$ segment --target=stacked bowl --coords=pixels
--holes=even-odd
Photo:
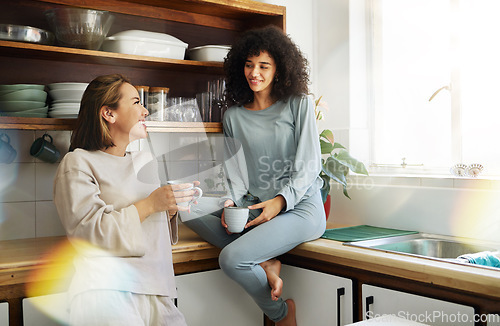
[[[48,106],[46,104],[47,94],[44,90],[44,85],[30,84],[13,84],[11,85],[0,85],[0,116],[23,117],[33,117],[40,118],[47,117]]]
[[[89,83],[63,82],[65,83],[54,83],[47,85],[49,89],[49,94],[51,98],[51,102],[48,114],[49,117],[56,118],[77,118],[79,112],[81,99],[85,90]]]

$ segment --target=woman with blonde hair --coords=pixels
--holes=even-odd
[[[123,75],[115,74],[96,77],[88,86],[84,93],[76,126],[71,139],[70,151],[60,163],[54,183],[54,202],[69,239],[78,252],[75,262],[75,274],[69,289],[71,325],[186,325],[184,317],[172,301],[176,296],[171,248],[177,237],[177,202],[192,200],[193,190],[176,191],[177,199],[172,190],[186,189],[189,185],[161,186],[156,174],[147,183],[138,179],[137,174],[141,167],[153,159],[148,152],[128,152],[127,147],[130,142],[147,137],[145,122],[148,111],[141,104],[137,91]]]

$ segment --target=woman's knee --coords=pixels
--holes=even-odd
[[[219,256],[219,265],[222,270],[229,276],[234,275],[240,270],[244,270],[250,268],[252,264],[248,262],[245,262],[244,257],[244,253],[236,247],[231,245],[227,245],[221,252]]]

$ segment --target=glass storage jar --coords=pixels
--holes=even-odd
[[[148,105],[147,109],[149,110],[149,120],[154,121],[166,121],[166,113],[167,103],[169,88],[163,87],[150,87],[149,92],[148,101]]]

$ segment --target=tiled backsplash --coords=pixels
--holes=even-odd
[[[14,162],[10,164],[0,164],[0,240],[6,240],[65,235],[53,202],[53,183],[58,164],[45,163],[29,155],[30,148],[35,139],[43,135],[45,131],[7,130],[0,130],[0,133],[5,133],[11,138],[11,144],[17,152],[17,156]],[[160,158],[160,166],[167,166],[169,179],[184,178],[199,180],[204,191],[211,190],[206,179],[217,179],[221,159],[223,154],[222,135],[216,134],[208,136],[204,134],[194,133],[175,134],[171,133],[151,133],[150,141],[144,140],[132,143],[129,149],[134,150],[150,150],[150,143],[153,147],[153,153]],[[70,141],[70,131],[47,131],[53,137],[55,146],[61,151],[61,158],[67,153]]]

